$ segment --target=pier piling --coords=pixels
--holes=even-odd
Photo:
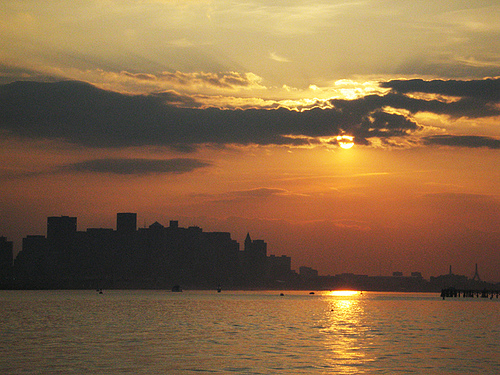
[[[481,290],[472,290],[460,289],[450,288],[446,288],[441,290],[441,296],[443,300],[448,297],[449,298],[456,298],[460,297],[467,298],[488,298],[493,299],[493,297],[499,298],[500,290],[489,290],[485,289]]]

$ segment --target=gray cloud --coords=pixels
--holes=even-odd
[[[14,66],[8,65],[0,62],[0,84],[7,84],[15,80],[30,80],[45,81],[47,82],[56,80],[56,78],[52,76],[44,74],[32,69]]]
[[[190,172],[196,169],[206,167],[210,165],[209,163],[195,159],[183,158],[168,159],[164,160],[152,159],[111,159],[98,159],[80,162],[68,165],[60,168],[65,171],[88,172],[109,173],[113,174],[130,175],[130,174],[141,175],[155,173],[185,173]]]
[[[490,79],[465,81],[449,80],[439,80],[425,81],[421,79],[414,79],[410,80],[394,80],[381,83],[380,87],[391,88],[394,92],[403,93],[411,93],[415,92],[424,93],[432,93],[453,96],[475,98],[479,100],[484,100],[496,102],[500,101],[500,79]]]
[[[484,136],[462,135],[437,135],[433,136],[424,137],[423,140],[424,144],[433,145],[438,145],[456,147],[460,147],[475,148],[484,147],[492,149],[500,149],[500,140],[493,138]]]
[[[391,94],[384,96],[388,103],[393,102],[394,107],[407,109],[413,113],[426,111],[435,113],[448,115],[454,117],[465,117],[474,118],[494,116],[500,115],[500,111],[498,107],[500,100],[500,78],[490,79],[464,81],[450,80],[439,80],[425,81],[420,79],[406,80],[396,80],[380,83],[381,87],[387,88],[391,88]],[[458,100],[450,103],[446,103],[438,100],[431,100],[413,99],[403,95],[409,93],[416,93],[435,94],[447,96],[458,97]]]
[[[0,86],[0,129],[16,136],[32,138],[59,139],[84,146],[110,148],[151,145],[166,146],[178,151],[191,152],[199,145],[210,144],[223,146],[228,144],[289,145],[307,145],[313,137],[334,136],[345,132],[354,136],[357,144],[369,144],[369,138],[376,137],[386,139],[408,135],[422,128],[407,115],[385,112],[387,107],[402,109],[414,114],[424,111],[456,117],[466,116],[474,118],[500,115],[497,89],[500,79],[472,81],[390,81],[381,85],[392,89],[387,95],[372,95],[353,100],[330,100],[331,108],[324,109],[316,108],[299,112],[283,108],[269,109],[225,110],[214,108],[201,109],[192,97],[178,94],[172,91],[146,95],[130,95],[99,89],[87,83],[71,81],[55,82],[17,82]],[[459,96],[459,100],[451,103],[435,100],[414,99],[407,96],[408,92],[428,92]]]

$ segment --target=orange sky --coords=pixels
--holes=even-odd
[[[0,21],[0,234],[15,242],[16,251],[20,250],[22,236],[45,233],[47,215],[77,215],[80,231],[90,227],[114,227],[116,212],[137,212],[140,225],[179,219],[180,226],[199,225],[206,231],[229,231],[241,244],[247,232],[268,242],[268,253],[291,256],[293,269],[305,264],[327,274],[350,272],[374,275],[419,271],[427,278],[452,271],[472,277],[476,262],[483,279],[500,282],[500,106],[499,5],[493,1],[395,2],[320,2],[310,5],[294,0],[278,4],[267,2],[129,0],[122,2],[60,2],[6,1]],[[354,147],[343,150],[336,139],[340,135],[353,136]]]

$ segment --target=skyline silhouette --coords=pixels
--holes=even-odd
[[[137,228],[137,213],[117,213],[116,218],[116,229],[106,228],[88,228],[84,231],[77,231],[77,218],[68,216],[52,216],[47,218],[47,235],[28,235],[23,239],[22,250],[13,258],[13,243],[0,236],[0,265],[3,287],[27,289],[44,289],[73,288],[80,289],[125,288],[160,288],[181,287],[209,289],[217,288],[242,289],[250,288],[291,289],[315,288],[319,289],[358,288],[368,290],[435,291],[440,288],[456,287],[461,288],[473,287],[477,289],[493,285],[481,281],[476,263],[473,278],[454,274],[450,265],[448,274],[425,280],[418,270],[406,276],[400,271],[393,272],[391,276],[362,275],[351,273],[347,270],[334,276],[321,275],[318,271],[304,264],[293,271],[291,258],[286,255],[268,255],[268,244],[262,239],[253,240],[248,231],[241,251],[239,242],[232,239],[230,232],[205,232],[199,226],[180,227],[178,221],[170,219],[169,226],[165,227],[157,221],[147,227]]]

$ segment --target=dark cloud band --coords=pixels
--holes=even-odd
[[[437,145],[455,147],[478,148],[483,147],[493,149],[500,149],[500,140],[494,138],[482,136],[463,135],[459,136],[455,135],[436,135],[434,136],[429,136],[423,138],[424,143],[430,145]]]
[[[381,87],[391,88],[393,92],[402,93],[430,93],[457,97],[466,98],[474,98],[478,100],[500,102],[500,79],[490,79],[465,81],[451,80],[439,80],[425,81],[421,79],[414,79],[412,80],[394,80],[381,83]]]
[[[403,110],[408,113],[429,112],[457,117],[479,118],[499,115],[498,94],[493,93],[500,80],[489,79],[478,81],[392,81],[381,84],[392,89],[387,95],[372,95],[353,100],[330,100],[331,108],[296,111],[283,108],[269,109],[225,110],[214,108],[198,108],[193,98],[172,92],[144,95],[129,95],[99,89],[89,84],[74,81],[52,82],[17,82],[0,86],[0,129],[17,136],[33,138],[58,139],[85,146],[110,148],[151,145],[166,146],[178,151],[191,152],[199,145],[208,144],[225,145],[230,144],[287,145],[294,146],[307,144],[313,138],[333,136],[346,132],[354,136],[357,144],[369,144],[369,139],[374,137],[385,138],[406,136],[422,128],[410,117],[401,113],[387,112],[388,107]],[[408,97],[406,93],[415,91],[459,95],[459,100],[450,103],[437,100],[427,100]],[[485,88],[485,92],[480,91],[481,83]]]

